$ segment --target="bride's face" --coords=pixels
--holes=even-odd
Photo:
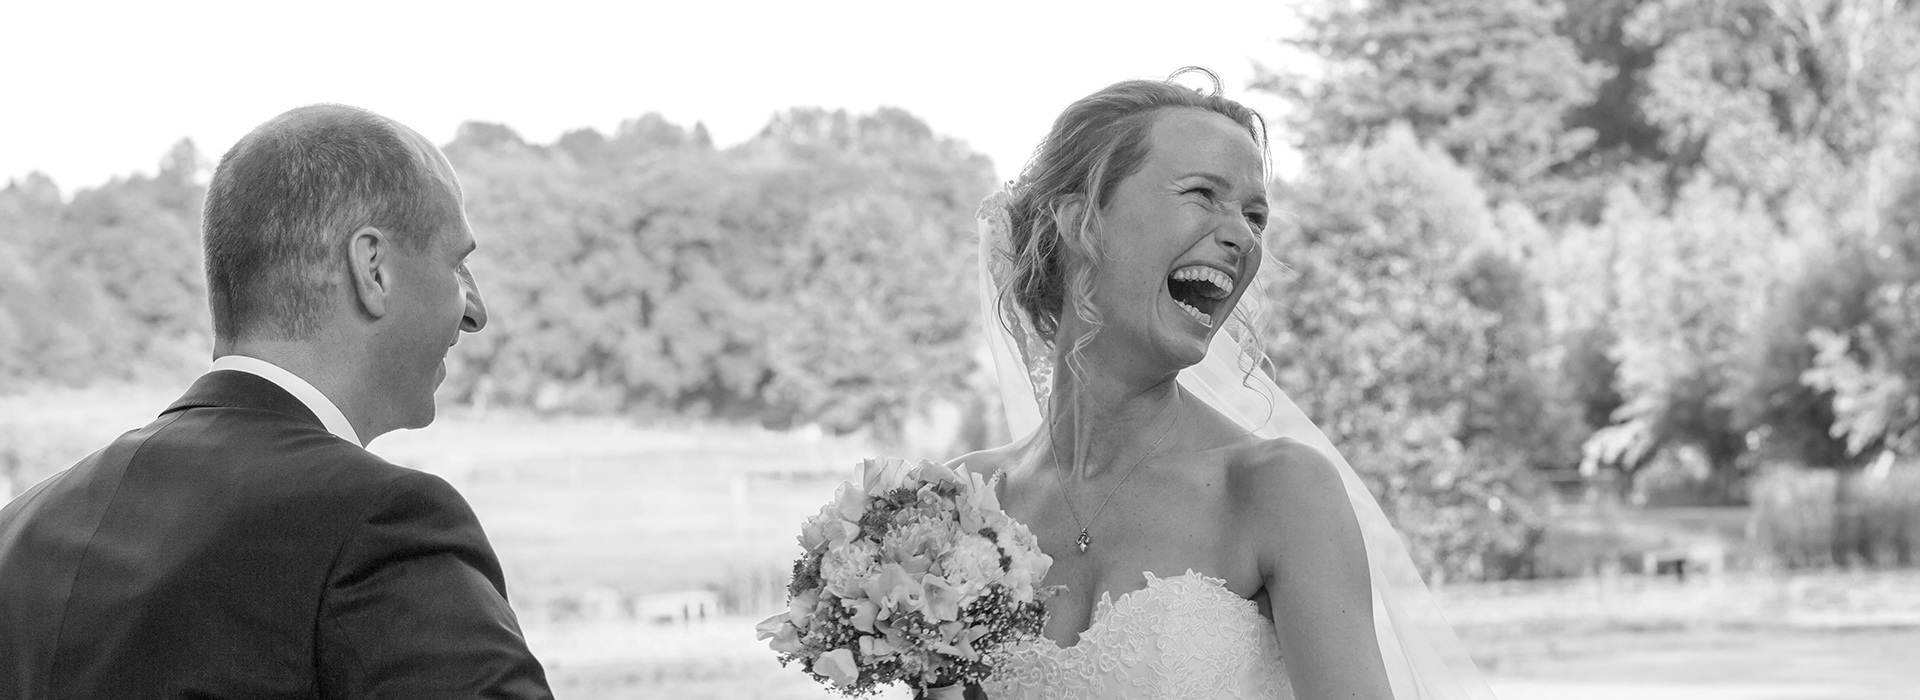
[[[1121,343],[1124,355],[1184,368],[1203,360],[1214,333],[1218,332],[1258,271],[1260,233],[1266,224],[1268,209],[1260,152],[1249,131],[1224,115],[1196,109],[1177,109],[1160,114],[1150,133],[1150,150],[1141,167],[1119,185],[1100,215],[1098,235],[1106,255],[1094,280],[1092,300],[1104,317],[1105,327],[1095,341]]]

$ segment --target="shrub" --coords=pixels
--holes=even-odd
[[[1920,548],[1920,462],[1901,461],[1852,472],[1779,467],[1762,473],[1753,483],[1752,533],[1762,549],[1773,555],[1776,563],[1789,568],[1864,565],[1912,565]]]

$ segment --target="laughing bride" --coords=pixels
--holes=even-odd
[[[1253,288],[1263,264],[1262,233],[1268,222],[1265,128],[1256,113],[1232,100],[1169,80],[1120,82],[1074,103],[1061,114],[1016,183],[982,204],[982,302],[1015,442],[953,461],[998,477],[996,489],[1006,512],[1030,527],[1054,562],[1046,583],[1065,586],[1051,601],[1043,639],[1017,654],[982,688],[989,698],[1492,698],[1485,684],[1430,601],[1396,534],[1339,453],[1253,362],[1260,351],[1245,315],[1261,300]]]

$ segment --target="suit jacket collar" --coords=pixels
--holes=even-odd
[[[316,427],[326,430],[324,423],[296,397],[273,382],[249,372],[222,370],[210,372],[200,377],[183,396],[164,411],[162,415],[191,408],[208,407],[221,407],[263,410],[282,414],[312,423]]]

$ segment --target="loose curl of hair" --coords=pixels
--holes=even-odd
[[[1116,83],[1074,102],[1058,117],[1011,189],[1007,258],[1008,278],[998,294],[1002,321],[1010,330],[1018,328],[1024,315],[1035,333],[1052,348],[1064,315],[1068,310],[1094,330],[1076,339],[1064,360],[1078,377],[1078,356],[1103,325],[1102,313],[1092,304],[1093,282],[1104,254],[1096,234],[1100,210],[1110,203],[1119,184],[1140,169],[1151,151],[1151,130],[1161,112],[1174,109],[1198,109],[1223,115],[1245,128],[1253,138],[1265,164],[1268,150],[1264,121],[1256,111],[1222,95],[1218,76],[1203,68],[1185,67],[1163,80],[1130,80]],[[1070,228],[1060,226],[1062,206],[1077,199],[1085,202],[1086,215]],[[1233,312],[1247,341],[1258,345],[1257,323],[1243,315],[1244,303]],[[1178,84],[1174,80],[1194,72],[1212,81],[1211,94]],[[1259,291],[1251,287],[1242,298]]]

